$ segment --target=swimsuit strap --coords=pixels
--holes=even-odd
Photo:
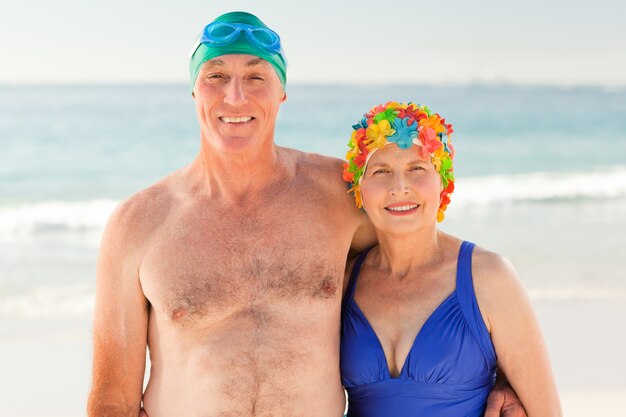
[[[348,285],[344,299],[344,307],[353,298],[357,283],[360,270],[365,259],[371,248],[369,248],[360,254],[359,254],[353,266],[350,276]]]
[[[473,289],[472,270],[471,264],[473,251],[475,244],[467,241],[462,241],[458,256],[457,264],[456,285],[458,294],[464,297],[468,297],[470,298],[474,291]]]
[[[479,308],[474,289],[472,271],[472,255],[475,244],[467,241],[463,241],[458,256],[456,284],[456,289],[459,305],[467,323],[474,337],[478,343],[484,355],[488,362],[496,360],[495,353],[491,339]]]

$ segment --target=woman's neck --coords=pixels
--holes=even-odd
[[[390,278],[400,281],[406,277],[413,271],[426,268],[440,261],[440,241],[439,234],[435,226],[412,233],[400,236],[396,234],[392,235],[377,230],[379,245],[379,268],[384,271],[388,271]]]

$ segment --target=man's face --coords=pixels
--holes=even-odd
[[[256,150],[273,142],[273,136],[276,118],[280,105],[286,98],[279,79],[273,68],[267,61],[253,55],[224,55],[205,62],[201,68],[193,90],[198,118],[203,136],[208,140],[207,144],[218,151],[230,153],[244,153]]]

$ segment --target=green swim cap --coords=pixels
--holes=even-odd
[[[258,18],[250,13],[237,11],[224,14],[218,17],[206,27],[200,35],[197,42],[198,45],[192,53],[189,66],[191,87],[192,92],[201,67],[204,62],[219,56],[231,54],[245,54],[257,56],[269,62],[276,72],[284,90],[286,89],[286,70],[287,62],[278,35],[267,26]],[[218,35],[213,37],[218,41],[212,43],[206,41],[207,29],[218,23],[224,23],[223,27],[218,30],[214,31]]]

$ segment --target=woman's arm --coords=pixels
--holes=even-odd
[[[511,385],[519,397],[529,417],[548,416],[562,416],[561,406],[547,351],[538,321],[535,316],[529,299],[511,263],[500,255],[477,248],[473,256],[472,267],[476,296],[496,351],[499,366],[506,375]]]

